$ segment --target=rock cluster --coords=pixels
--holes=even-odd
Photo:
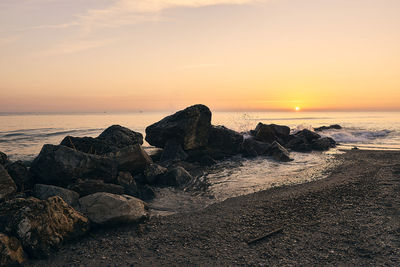
[[[29,166],[20,161],[10,162],[5,154],[0,152],[0,265],[20,264],[28,257],[42,258],[48,255],[65,241],[80,237],[89,231],[90,227],[98,227],[126,223],[139,223],[148,217],[147,206],[144,201],[154,198],[153,187],[173,186],[179,188],[184,188],[194,182],[194,176],[197,168],[213,165],[218,160],[237,155],[248,157],[265,156],[277,161],[291,161],[290,151],[327,150],[335,145],[335,141],[308,130],[291,133],[290,128],[286,126],[259,123],[255,129],[247,133],[240,133],[222,126],[211,125],[211,111],[205,105],[194,105],[167,117],[151,125],[146,128],[146,140],[150,145],[160,148],[160,154],[150,157],[142,147],[143,136],[122,126],[114,125],[108,128],[96,138],[66,136],[59,145],[45,144],[40,153]]]

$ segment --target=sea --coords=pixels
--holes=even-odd
[[[329,170],[339,164],[334,155],[355,147],[360,149],[379,150],[400,150],[400,112],[301,112],[212,112],[212,125],[222,125],[240,132],[245,132],[255,128],[259,122],[268,124],[272,123],[289,126],[293,132],[303,129],[308,129],[335,124],[341,125],[343,129],[322,131],[321,135],[331,137],[339,143],[338,147],[327,152],[291,153],[292,162],[282,163],[263,157],[252,159],[243,158],[239,156],[219,162],[196,177],[197,184],[203,184],[202,189],[191,187],[183,189],[166,188],[156,189],[156,197],[150,204],[154,215],[166,215],[177,212],[186,212],[205,207],[213,203],[222,201],[228,198],[251,193],[277,186],[302,183],[324,178],[329,174]],[[8,155],[11,160],[31,161],[37,156],[44,144],[59,144],[66,135],[81,137],[86,136],[96,137],[105,129],[111,125],[118,124],[141,133],[145,136],[145,128],[149,125],[174,112],[146,112],[112,113],[0,113],[0,150]],[[150,154],[155,149],[145,142],[144,147]]]

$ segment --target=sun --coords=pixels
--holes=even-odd
[[[300,111],[300,107],[296,106],[298,107],[295,107],[295,111]]]

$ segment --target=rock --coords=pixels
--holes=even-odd
[[[6,154],[0,151],[0,165],[1,165],[5,166],[9,163],[8,158]]]
[[[167,168],[165,168],[157,164],[151,164],[146,167],[144,171],[144,175],[146,178],[146,182],[150,184],[154,184],[160,176],[161,176],[168,172]]]
[[[0,200],[2,200],[6,199],[11,195],[16,192],[17,188],[17,187],[5,168],[4,169],[3,165],[0,165]]]
[[[244,156],[249,157],[256,157],[258,156],[267,155],[270,147],[270,144],[258,141],[251,137],[247,137],[249,138],[245,138],[241,146],[241,149]]]
[[[101,155],[112,152],[115,152],[125,147],[130,146],[137,144],[143,144],[143,138],[142,134],[133,131],[127,128],[117,125],[113,125],[108,128],[101,133],[97,138],[87,137],[74,137],[68,136],[63,139],[60,145],[64,145],[85,153]]]
[[[281,146],[278,142],[274,141],[271,146],[268,152],[268,155],[273,157],[276,160],[286,162],[294,160],[290,158],[289,153],[285,148]]]
[[[132,175],[128,172],[119,172],[117,179],[118,184],[124,188],[124,190],[125,194],[140,198],[140,199],[144,199],[138,196],[140,195],[139,192],[138,187],[136,182]]]
[[[26,261],[26,256],[21,245],[21,244],[18,239],[14,237],[10,237],[2,233],[0,233],[0,266],[20,266],[22,263]]]
[[[254,131],[255,133],[255,138],[259,141],[265,142],[267,143],[271,143],[275,141],[279,141],[282,142],[285,138],[289,136],[290,130],[290,128],[286,126],[277,125],[275,124],[271,124],[267,125],[262,123],[259,123]]]
[[[153,163],[150,157],[143,149],[139,144],[126,147],[116,152],[108,154],[110,157],[114,158],[117,164],[119,171],[138,172],[144,170],[145,167]]]
[[[22,191],[30,189],[33,187],[33,183],[32,178],[26,165],[21,161],[17,161],[7,165],[7,170],[9,174],[12,178],[17,186],[18,191]]]
[[[211,112],[208,107],[201,105],[194,105],[167,117],[158,122],[151,125],[146,128],[146,140],[149,144],[160,148],[164,148],[168,140],[175,139],[181,144],[184,150],[189,150],[203,147],[207,145],[211,123]]]
[[[106,192],[116,194],[124,194],[125,190],[123,186],[109,183],[105,183],[101,180],[92,180],[94,179],[86,180],[81,180],[79,179],[76,183],[68,187],[72,190],[78,193],[81,197],[93,194],[99,192]]]
[[[145,201],[153,199],[155,197],[155,193],[153,189],[149,186],[145,184],[138,184],[137,188],[137,192],[134,194],[131,195],[135,197],[136,197],[142,200],[146,200]]]
[[[181,145],[175,139],[171,139],[167,141],[166,142],[166,143],[161,156],[160,161],[160,162],[173,161],[182,161],[187,159],[188,158],[188,154],[184,151]]]
[[[241,146],[243,142],[243,135],[235,131],[229,129],[223,126],[211,126],[207,147],[209,151],[216,151],[223,153],[229,156],[234,155],[240,153]]]
[[[66,186],[75,182],[78,178],[91,179],[99,179],[108,182],[114,182],[117,174],[117,168],[115,160],[112,158],[104,156],[98,156],[85,153],[64,146],[44,145],[40,153],[33,162],[30,170],[36,183],[48,184],[60,186]]]
[[[338,129],[336,130],[342,129],[342,126],[338,125],[339,124],[336,124],[328,126],[323,126],[316,128],[313,129],[316,131],[320,131],[332,129]]]
[[[332,148],[336,147],[336,143],[332,138],[328,137],[324,137],[313,141],[311,145],[313,149],[323,151],[330,150],[328,149]]]
[[[67,189],[51,185],[37,184],[34,187],[33,195],[37,198],[42,200],[46,200],[51,197],[56,196],[58,196],[62,198],[67,204],[71,206],[75,206],[78,202],[79,198],[79,194],[77,192]]]
[[[10,236],[14,236],[19,239],[25,251],[31,256],[37,258],[43,258],[49,255],[51,251],[57,249],[63,241],[74,239],[83,235],[89,230],[89,224],[87,219],[68,205],[62,198],[56,196],[45,200],[39,200],[35,198],[22,199],[18,198],[0,204],[0,231]]]
[[[322,137],[318,134],[314,132],[307,129],[303,129],[295,134],[295,136],[302,139],[307,142],[311,142],[317,139],[321,138]]]
[[[295,136],[291,136],[291,138],[285,145],[285,147],[290,149],[294,151],[301,152],[308,152],[312,151],[311,145],[303,138]]]
[[[145,203],[139,199],[126,195],[117,195],[109,193],[97,193],[81,198],[79,201],[81,210],[89,219],[92,222],[99,225],[107,225],[114,224],[133,223],[138,222],[148,217]]]
[[[164,176],[158,178],[156,182],[156,183],[160,185],[169,186],[173,186],[182,187],[184,186],[193,179],[191,175],[182,167],[178,166],[178,167],[173,168],[167,172]]]

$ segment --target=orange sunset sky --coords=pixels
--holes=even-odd
[[[110,111],[171,110],[197,103],[204,103],[214,110],[292,110],[297,106],[304,110],[400,110],[400,1],[394,0],[163,0],[0,0],[0,112],[59,111]]]

